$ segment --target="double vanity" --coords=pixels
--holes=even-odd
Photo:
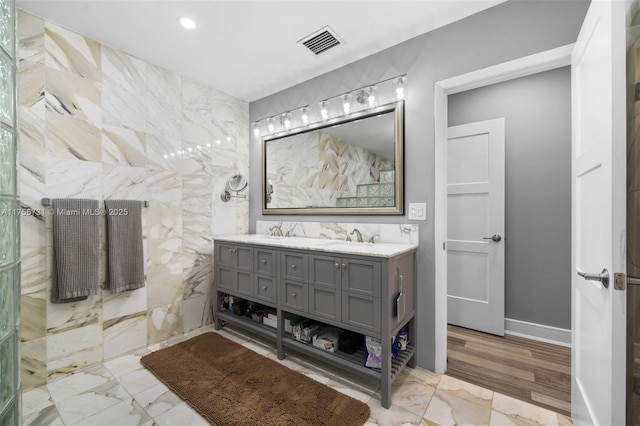
[[[286,351],[297,351],[365,377],[379,380],[381,385],[381,405],[387,409],[391,403],[391,384],[404,366],[415,367],[416,324],[415,319],[416,270],[415,260],[417,245],[394,243],[363,243],[314,238],[286,237],[253,234],[216,238],[214,245],[214,317],[216,330],[227,322],[272,340],[276,344],[278,359],[283,359]],[[285,324],[285,318],[292,315],[378,339],[381,343],[381,369],[366,368],[363,347],[351,354],[338,350],[330,352],[295,339]],[[221,300],[228,296],[258,303],[275,311],[276,323],[275,328],[222,308]],[[408,345],[392,359],[392,345],[394,338],[402,328],[408,332]]]

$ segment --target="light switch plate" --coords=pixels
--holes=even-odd
[[[408,218],[410,220],[426,220],[426,207],[427,207],[426,203],[409,203],[409,207]]]

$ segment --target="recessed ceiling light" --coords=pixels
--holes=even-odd
[[[193,29],[196,27],[196,23],[190,18],[186,17],[181,17],[179,20],[180,24],[185,28],[189,29]]]

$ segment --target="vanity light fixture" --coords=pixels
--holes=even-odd
[[[271,135],[290,131],[295,128],[326,122],[336,116],[347,116],[365,110],[371,110],[388,103],[406,100],[407,94],[407,76],[404,74],[383,80],[371,85],[361,87],[348,92],[339,94],[323,100],[312,106],[306,105],[257,120],[252,123],[253,135],[257,141],[263,135]],[[334,111],[330,110],[333,101]]]
[[[188,17],[180,17],[179,19],[179,23],[185,28],[190,30],[195,28],[196,26],[196,24],[194,20]]]
[[[320,109],[321,120],[325,121],[326,120],[328,119],[328,101],[322,101],[319,103]]]

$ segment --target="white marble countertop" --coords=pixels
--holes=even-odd
[[[214,240],[219,241],[273,246],[285,248],[303,249],[328,252],[388,258],[416,249],[419,246],[415,244],[391,243],[367,243],[351,242],[328,239],[296,237],[279,237],[260,234],[249,234],[245,235],[239,235],[215,237]]]

